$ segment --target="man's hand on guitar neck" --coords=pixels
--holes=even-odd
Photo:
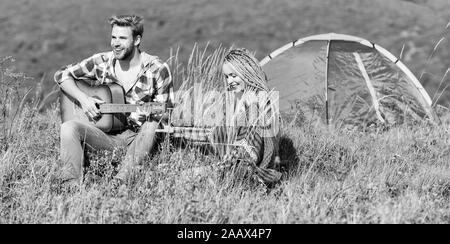
[[[147,116],[148,117],[150,113],[145,111],[142,111],[139,107],[138,109],[137,107],[136,112],[132,112],[130,115],[130,119],[131,118],[140,125],[147,120]]]
[[[133,120],[136,124],[141,125],[145,122],[148,121],[159,122],[164,119],[167,119],[168,117],[163,109],[161,112],[159,109],[152,111],[146,110],[145,106],[143,109],[142,109],[138,107],[135,112],[130,113],[129,119]]]
[[[144,123],[144,122],[149,121],[150,117],[153,116],[150,112],[145,110],[141,109],[138,107],[136,110],[136,112],[132,112],[129,117],[132,120],[137,124],[140,126]]]

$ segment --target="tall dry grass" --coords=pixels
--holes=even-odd
[[[220,160],[213,155],[204,154],[195,147],[175,147],[169,139],[163,142],[159,151],[133,172],[133,176],[126,189],[118,194],[110,194],[109,185],[115,170],[111,163],[118,161],[123,157],[123,152],[104,152],[91,155],[91,166],[87,169],[86,180],[76,192],[53,186],[50,179],[55,171],[59,156],[59,109],[57,105],[41,114],[33,103],[24,103],[14,112],[13,106],[26,93],[7,84],[14,75],[6,70],[10,64],[2,63],[1,94],[19,94],[19,96],[0,96],[1,108],[12,108],[1,113],[0,184],[0,223],[450,223],[450,173],[448,161],[450,154],[448,147],[450,137],[446,129],[446,122],[439,126],[421,125],[404,125],[385,130],[368,132],[324,130],[311,124],[300,125],[285,123],[281,129],[281,151],[283,178],[281,183],[269,189],[249,179],[241,179],[234,174],[220,170]],[[216,65],[218,59],[208,55],[202,56],[202,52],[195,48],[188,64],[171,63],[175,80],[186,82],[201,81],[209,82],[218,78]]]

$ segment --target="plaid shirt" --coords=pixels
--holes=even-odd
[[[155,56],[150,55],[141,51],[141,69],[134,84],[125,96],[126,103],[131,104],[141,104],[149,102],[155,102],[166,103],[169,107],[174,100],[172,79],[168,65]],[[117,83],[123,86],[121,81],[118,80],[114,71],[115,59],[112,51],[96,54],[80,62],[63,67],[56,72],[54,76],[55,82],[59,85],[69,78],[88,81],[94,81],[95,85]],[[133,113],[131,113],[130,119],[140,125],[137,121],[133,119]]]

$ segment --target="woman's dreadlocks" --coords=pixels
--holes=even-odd
[[[262,90],[268,92],[267,80],[264,72],[255,57],[243,48],[231,50],[226,54],[224,60],[229,63],[233,66],[240,77],[242,78],[246,85],[246,89],[253,90]]]

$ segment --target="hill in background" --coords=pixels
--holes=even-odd
[[[109,50],[109,41],[110,29],[107,19],[114,14],[136,13],[145,17],[145,29],[142,48],[165,59],[169,58],[171,49],[179,49],[180,60],[186,60],[196,41],[202,49],[208,43],[211,48],[221,45],[227,46],[234,45],[247,48],[256,52],[256,56],[260,59],[272,51],[289,42],[310,35],[332,32],[353,35],[367,39],[384,47],[398,57],[403,49],[402,59],[405,63],[421,81],[432,98],[435,95],[441,80],[450,62],[449,41],[445,40],[441,42],[432,58],[428,60],[439,40],[448,36],[447,27],[449,20],[450,3],[444,0],[385,1],[381,0],[316,0],[312,1],[300,0],[280,0],[276,1],[260,0],[188,0],[139,0],[123,1],[115,0],[105,1],[83,0],[43,0],[39,1],[23,0],[2,0],[0,4],[0,56],[13,56],[16,60],[15,65],[18,71],[25,72],[39,81],[44,74],[45,88],[49,89],[53,84],[52,77],[55,71],[63,65],[78,61],[94,53]],[[448,106],[450,102],[450,92],[447,92],[439,102]],[[448,82],[445,78],[442,89]]]

